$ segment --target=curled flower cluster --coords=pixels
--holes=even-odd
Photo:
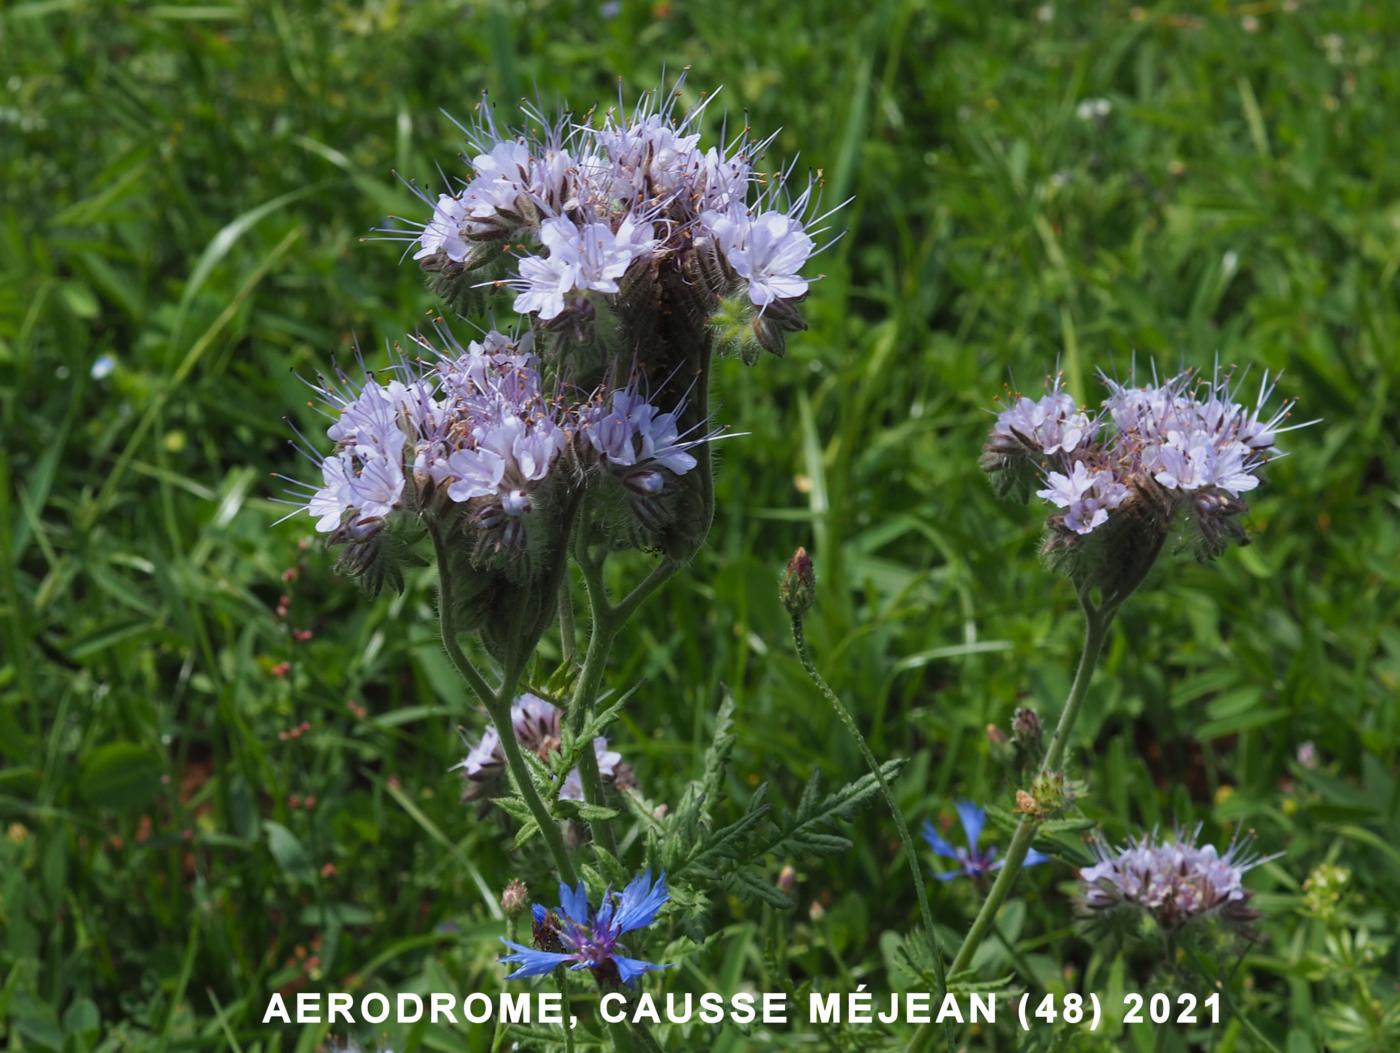
[[[619,894],[606,890],[596,911],[591,906],[582,881],[574,889],[561,882],[559,893],[560,906],[553,912],[537,904],[533,906],[533,947],[502,940],[514,953],[503,956],[499,961],[520,966],[506,978],[517,979],[546,974],[567,963],[572,971],[590,970],[602,986],[630,984],[645,972],[667,967],[628,957],[621,936],[651,925],[669,898],[664,873],[653,883],[650,870],[634,878]]]
[[[512,730],[522,748],[547,763],[562,749],[561,709],[533,694],[525,693],[518,697],[511,708]],[[497,728],[488,725],[480,740],[470,747],[466,758],[451,770],[461,770],[465,784],[464,800],[475,800],[489,793],[505,770],[506,759]],[[607,739],[601,736],[594,739],[593,746],[600,774],[607,783],[622,790],[635,785],[632,768],[622,760],[621,754],[609,749]],[[584,797],[580,774],[576,768],[568,773],[557,795],[563,800],[582,801]]]
[[[631,114],[550,121],[527,108],[525,130],[503,131],[485,103],[466,133],[471,174],[432,200],[429,218],[385,233],[410,243],[413,256],[451,307],[464,311],[469,293],[507,289],[517,318],[516,337],[493,331],[464,349],[439,325],[445,349],[416,336],[421,353],[361,382],[343,375],[315,386],[330,410],[333,451],[326,457],[307,441],[322,478],[298,497],[331,542],[346,546],[340,565],[375,588],[402,580],[384,526],[416,517],[466,570],[505,573],[513,584],[531,583],[530,614],[511,632],[523,639],[547,617],[545,599],[578,530],[615,548],[643,548],[684,561],[700,546],[714,516],[710,460],[695,449],[715,436],[709,414],[708,369],[716,348],[783,350],[786,332],[804,328],[797,305],[810,287],[804,270],[817,247],[816,184],[788,195],[787,172],[761,174],[755,166],[769,142],[741,134],[722,146],[702,147],[697,125],[709,99],[684,116],[677,112],[680,84],[662,102],[648,94]],[[461,595],[488,587],[476,581],[456,590]],[[469,540],[459,550],[459,525]]]
[[[1147,912],[1165,929],[1173,930],[1205,916],[1217,916],[1228,923],[1246,924],[1258,916],[1248,904],[1252,894],[1243,887],[1243,874],[1275,857],[1262,857],[1252,852],[1252,838],[1247,835],[1234,839],[1222,854],[1212,845],[1199,845],[1200,826],[1185,834],[1178,830],[1169,837],[1152,836],[1133,839],[1121,848],[1113,848],[1100,838],[1093,843],[1100,862],[1080,871],[1083,904],[1087,911],[1096,912],[1126,906]]]
[[[397,511],[410,512],[445,528],[459,525],[473,536],[480,559],[525,547],[530,514],[538,504],[565,505],[596,468],[617,477],[640,501],[664,495],[670,482],[692,470],[698,462],[689,451],[712,436],[682,435],[676,412],[662,412],[630,387],[576,402],[545,391],[531,333],[514,340],[494,330],[465,348],[447,336],[446,351],[420,338],[421,357],[413,362],[401,357],[385,383],[369,375],[359,384],[343,373],[315,385],[333,421],[326,431],[335,448],[323,456],[308,442],[306,452],[320,465],[321,485],[306,487],[301,502],[330,541],[365,548]]]
[[[1040,399],[1021,396],[995,419],[981,462],[1002,492],[1025,497],[1032,491],[1051,506],[1049,552],[1084,552],[1091,535],[1113,548],[1137,548],[1132,558],[1152,560],[1175,522],[1189,522],[1201,558],[1217,557],[1231,541],[1245,540],[1237,519],[1247,508],[1241,496],[1257,487],[1262,468],[1281,454],[1275,444],[1293,405],[1287,402],[1271,414],[1264,409],[1274,389],[1266,375],[1254,406],[1242,405],[1228,375],[1204,380],[1188,370],[1161,383],[1138,385],[1100,377],[1109,391],[1097,413],[1086,413],[1054,378]]]
[[[697,125],[709,99],[683,117],[674,112],[681,84],[663,102],[648,94],[628,118],[611,111],[597,121],[550,120],[527,110],[528,128],[511,132],[499,128],[484,102],[475,125],[465,128],[471,176],[435,198],[422,195],[433,211],[427,220],[385,233],[410,242],[414,257],[452,300],[463,286],[503,285],[514,291],[513,310],[555,328],[590,320],[598,308],[628,296],[643,302],[668,284],[667,272],[680,276],[696,291],[692,307],[700,319],[713,312],[716,300],[737,295],[750,305],[758,339],[772,350],[782,350],[782,331],[803,328],[796,306],[807,293],[811,279],[803,273],[822,233],[815,183],[792,196],[785,192],[788,171],[762,179],[755,166],[771,139],[753,140],[743,133],[722,146],[702,147]],[[507,265],[504,274],[468,277],[500,261]]]
[[[818,181],[790,193],[791,168],[763,173],[758,164],[771,139],[751,140],[746,131],[718,146],[702,146],[698,126],[709,100],[681,115],[679,85],[665,97],[646,96],[634,111],[549,120],[526,108],[524,129],[502,129],[485,103],[466,133],[469,173],[425,200],[423,218],[382,231],[407,249],[452,314],[513,310],[514,320],[464,347],[438,321],[436,337],[415,336],[412,355],[396,349],[391,367],[353,379],[341,371],[312,385],[325,405],[330,445],[300,437],[320,479],[295,485],[293,503],[342,554],[338,565],[374,590],[403,586],[402,566],[430,545],[437,566],[442,633],[456,665],[489,710],[493,723],[460,764],[468,798],[479,798],[507,765],[562,872],[567,873],[566,847],[551,821],[587,810],[552,810],[520,763],[523,749],[563,770],[560,710],[527,693],[505,711],[519,677],[551,623],[571,633],[569,558],[592,572],[614,551],[635,548],[664,558],[623,603],[609,606],[590,578],[593,643],[621,627],[601,624],[601,611],[630,613],[649,590],[693,556],[708,534],[715,512],[709,379],[714,354],[734,350],[748,360],[785,350],[786,334],[806,328],[799,309],[813,279],[809,266],[822,232]],[[536,909],[536,947],[516,975],[534,975],[567,960],[609,982],[629,982],[652,966],[618,954],[620,936],[650,923],[668,895],[646,875],[591,911],[582,886],[562,890],[558,913]],[[590,803],[599,805],[591,758],[613,788],[630,786],[633,772],[600,736],[583,757]],[[456,637],[475,632],[511,685],[499,695],[471,674]],[[559,780],[559,799],[583,800],[582,778],[576,769]],[[583,679],[570,715],[584,728],[592,705]]]

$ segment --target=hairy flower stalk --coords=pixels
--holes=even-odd
[[[946,976],[941,950],[938,946],[921,866],[913,838],[881,768],[852,714],[816,668],[806,643],[803,620],[816,599],[816,580],[813,562],[804,548],[799,548],[789,562],[780,581],[780,598],[789,615],[795,650],[805,673],[830,705],[845,729],[857,745],[867,766],[876,780],[896,827],[915,887],[924,931],[932,952],[939,997],[946,989]]]

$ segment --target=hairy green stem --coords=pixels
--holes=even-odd
[[[1073,728],[1087,694],[1092,675],[1118,605],[1093,606],[1085,593],[1079,597],[1086,621],[1085,638],[1076,672],[1064,707],[1039,770],[1043,773],[1058,770],[1063,760]],[[949,968],[949,974],[955,976],[969,968],[973,956],[989,932],[1023,865],[1038,827],[1038,821],[1030,816],[1023,816],[1015,830],[1001,869]],[[932,1026],[924,1023],[916,1032],[908,1047],[911,1052],[923,1049],[932,1034]]]
[[[1062,763],[1071,733],[1087,693],[1095,666],[1114,610],[1098,610],[1085,603],[1086,627],[1085,640],[1071,688],[1039,772],[1044,773],[1057,770]],[[974,953],[984,939],[1023,865],[1039,824],[1032,816],[1024,816],[1018,824],[1004,862],[990,891],[952,963],[951,972],[955,974],[967,968]]]
[[[562,661],[567,665],[572,665],[577,658],[577,637],[570,580],[567,570],[562,576],[558,600],[558,614],[561,636]]]
[[[935,974],[940,996],[946,991],[946,978],[941,952],[937,945],[932,916],[919,858],[908,827],[879,764],[854,718],[839,697],[823,678],[812,661],[806,641],[801,616],[791,618],[792,633],[798,658],[806,674],[832,707],[846,729],[858,746],[866,764],[876,780],[895,824],[904,850],[914,883],[922,920],[934,955]]]
[[[675,573],[679,564],[664,558],[620,603],[614,604],[608,599],[602,576],[603,559],[593,557],[581,534],[575,549],[575,558],[582,570],[591,614],[588,643],[583,664],[571,699],[567,718],[571,732],[576,736],[582,733],[601,692],[603,677],[614,640],[640,605]],[[578,766],[586,803],[604,808],[607,802],[595,752],[585,743],[579,754]],[[609,821],[597,820],[589,823],[597,844],[615,857],[618,852],[616,837]]]
[[[433,530],[432,537],[438,557],[440,631],[444,648],[460,676],[479,698],[495,726],[512,778],[546,841],[561,879],[573,886],[578,880],[560,829],[540,796],[532,773],[520,750],[514,731],[510,712],[517,684],[523,670],[521,661],[512,662],[504,669],[500,687],[493,690],[461,649],[455,616],[456,610],[453,594],[453,583],[445,561],[442,538]]]

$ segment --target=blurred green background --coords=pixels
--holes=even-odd
[[[1245,826],[1283,858],[1252,874],[1265,936],[1242,969],[1238,1011],[1284,1051],[1399,1049],[1400,627],[1400,283],[1400,8],[1364,3],[971,5],[937,0],[783,3],[269,3],[169,5],[30,0],[0,10],[0,623],[0,1038],[6,1049],[314,1050],[328,1029],[275,1033],[257,1026],[271,990],[496,988],[499,890],[515,875],[547,895],[545,876],[518,861],[499,825],[459,803],[457,722],[480,730],[434,639],[431,574],[416,575],[404,596],[370,602],[333,574],[304,517],[278,526],[276,470],[306,476],[281,417],[316,423],[299,380],[360,342],[371,358],[437,308],[415,269],[366,234],[389,214],[424,211],[393,173],[432,184],[462,145],[442,111],[466,117],[485,88],[505,113],[522,94],[583,109],[652,87],[688,64],[687,102],[724,85],[705,120],[781,130],[770,155],[823,171],[829,202],[856,195],[787,358],[717,369],[719,418],[749,436],[723,443],[717,522],[707,549],[645,609],[615,653],[608,684],[641,687],[612,736],[653,800],[674,799],[695,768],[726,689],[740,711],[733,809],[763,780],[787,809],[814,768],[838,783],[863,771],[858,753],[795,665],[774,588],[779,568],[798,543],[814,551],[822,593],[809,627],[819,662],[882,754],[910,757],[897,789],[910,821],[950,820],[955,797],[1006,803],[1012,786],[989,754],[984,728],[1026,703],[1057,713],[1080,639],[1072,591],[1037,565],[1038,511],[997,504],[975,465],[995,396],[1061,366],[1074,393],[1094,398],[1096,369],[1228,365],[1284,372],[1279,390],[1324,423],[1293,435],[1252,505],[1253,544],[1208,567],[1172,558],[1123,612],[1078,730],[1074,772],[1091,787],[1083,806],[1114,838],[1152,824],[1202,820],[1218,842]],[[738,902],[716,906],[712,943],[681,970],[694,985],[773,987],[776,976],[882,991],[899,982],[890,947],[917,914],[889,818],[871,808],[844,857],[798,865],[800,909],[784,918]],[[1028,872],[1002,928],[1014,949],[1003,970],[1040,989],[1147,989],[1147,964],[1114,963],[1076,933],[1070,868],[1059,863]],[[1213,1031],[1109,1030],[1073,1049],[1268,1049],[1234,1017]],[[423,1027],[382,1035],[396,1050],[488,1048],[490,1031]],[[933,887],[935,913],[956,934],[970,921],[978,890],[955,881]],[[1339,902],[1304,894],[1303,879],[1322,861],[1347,868]],[[687,1040],[720,1051],[760,1047],[731,1028]],[[986,1031],[974,1048],[1016,1049],[1010,1034]]]

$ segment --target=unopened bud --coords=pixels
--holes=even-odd
[[[780,583],[779,594],[784,607],[792,618],[799,619],[812,607],[816,598],[816,582],[813,563],[805,548],[799,546],[788,563]]]
[[[794,867],[790,865],[784,865],[779,873],[776,884],[778,889],[785,894],[790,894],[794,891],[797,884],[797,873]]]
[[[997,724],[988,724],[985,730],[989,755],[993,761],[1000,765],[1011,765],[1016,761],[1017,753],[1006,733]]]
[[[1063,772],[1041,772],[1033,778],[1029,792],[1023,790],[1017,791],[1015,810],[1022,815],[1039,820],[1047,819],[1062,813],[1074,800],[1074,792]]]
[[[1019,707],[1014,713],[1011,727],[1017,744],[1022,751],[1033,755],[1038,754],[1043,736],[1043,725],[1037,713],[1028,707]]]
[[[512,879],[502,892],[501,905],[504,912],[509,916],[513,917],[518,915],[525,909],[528,893],[526,885],[518,879]]]

